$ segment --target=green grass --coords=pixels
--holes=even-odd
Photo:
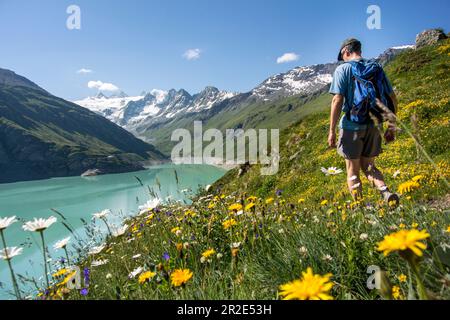
[[[419,273],[431,299],[450,299],[449,280],[450,269],[449,234],[448,187],[445,181],[450,178],[449,149],[449,65],[447,41],[438,45],[404,53],[388,66],[387,71],[399,95],[400,105],[399,119],[404,127],[396,142],[385,147],[385,153],[379,158],[379,165],[393,191],[403,183],[415,178],[419,183],[414,189],[403,193],[400,207],[393,209],[381,201],[379,194],[364,181],[364,199],[353,203],[346,190],[346,178],[344,174],[327,178],[319,168],[334,166],[344,168],[343,160],[326,147],[329,96],[324,95],[306,105],[297,122],[283,131],[281,137],[281,160],[279,174],[268,177],[260,176],[259,166],[254,166],[242,177],[237,177],[237,170],[232,170],[208,192],[203,191],[190,207],[170,203],[125,222],[129,225],[127,233],[121,237],[107,240],[107,247],[100,253],[94,256],[81,255],[80,266],[90,268],[91,283],[88,295],[82,298],[78,291],[64,292],[59,290],[44,298],[75,299],[279,299],[279,286],[298,278],[310,266],[316,274],[332,274],[333,287],[330,293],[336,299],[381,299],[380,292],[366,288],[369,266],[377,266],[385,272],[392,285],[398,288],[398,300],[419,297],[418,284],[407,262],[396,252],[386,256],[377,250],[377,245],[385,236],[403,229],[426,230],[430,235],[423,257],[419,261]],[[193,276],[184,287],[174,287],[170,282],[170,274],[179,267],[193,271]],[[138,267],[157,273],[153,279],[143,285],[127,276]],[[230,211],[229,206],[236,203],[246,206],[254,201],[256,206],[240,214]],[[210,261],[202,263],[202,253],[208,249],[216,250]],[[418,149],[411,134],[420,142],[432,162]],[[224,229],[223,222],[235,218],[236,225],[229,229]],[[108,260],[106,264],[99,267],[91,267],[93,260]],[[234,243],[240,243],[238,252],[230,250]],[[401,274],[406,276],[406,282],[399,281]],[[255,196],[257,200],[248,200],[248,196]],[[167,260],[162,257],[166,253],[171,257]],[[177,235],[174,228],[182,228]]]

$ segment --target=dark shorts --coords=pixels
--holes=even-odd
[[[379,127],[370,127],[366,130],[353,131],[345,130],[341,129],[339,134],[338,149],[338,153],[346,159],[351,160],[359,159],[362,157],[370,158],[379,156],[382,152],[382,139]]]

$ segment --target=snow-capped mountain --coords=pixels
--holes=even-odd
[[[154,89],[148,93],[144,92],[141,96],[130,97],[122,92],[120,94],[108,97],[102,93],[97,94],[97,96],[75,101],[75,103],[100,114],[112,121],[130,130],[135,127],[144,123],[154,123],[166,119],[170,119],[182,114],[189,113],[198,113],[210,109],[215,105],[237,94],[221,91],[214,87],[207,87],[198,94],[192,95],[183,89],[177,90],[172,89],[168,91]]]
[[[285,97],[296,96],[304,97],[314,95],[326,91],[332,80],[333,74],[339,63],[329,63],[298,67],[284,73],[278,74],[267,79],[248,93],[233,93],[220,90],[214,87],[207,87],[199,93],[192,95],[183,89],[166,91],[160,90],[144,91],[140,96],[130,97],[122,92],[113,96],[108,97],[101,93],[96,96],[74,102],[100,114],[130,131],[140,136],[145,136],[145,132],[158,129],[168,124],[183,120],[187,116],[199,117],[205,120],[218,114],[223,114],[223,118],[226,119],[230,110],[241,110],[254,103],[272,101]],[[415,47],[410,45],[390,48],[376,58],[383,65],[387,63],[400,53]]]
[[[300,95],[309,95],[322,90],[330,84],[332,80],[332,75],[338,64],[321,64],[312,66],[298,67],[293,69],[286,73],[282,73],[269,78],[261,84],[251,91],[253,97],[256,97],[265,101],[287,96]]]

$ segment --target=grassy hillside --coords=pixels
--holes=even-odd
[[[450,231],[448,181],[450,177],[449,150],[449,93],[450,41],[435,46],[404,53],[386,68],[400,98],[400,119],[404,127],[396,142],[386,147],[379,164],[386,174],[388,183],[402,194],[401,207],[393,208],[381,201],[379,195],[365,184],[365,199],[354,203],[347,195],[344,174],[326,177],[319,168],[334,166],[343,168],[343,160],[336,155],[336,150],[327,150],[328,112],[329,97],[323,96],[308,105],[323,104],[317,113],[308,115],[282,133],[282,155],[279,175],[261,178],[257,165],[241,178],[237,177],[237,170],[232,171],[188,207],[172,204],[142,211],[138,217],[128,220],[125,233],[111,238],[95,253],[82,255],[79,263],[88,275],[92,285],[84,290],[69,291],[62,286],[70,279],[70,272],[64,269],[54,277],[55,289],[40,295],[43,299],[275,299],[283,298],[388,299],[450,299],[449,281],[450,267]],[[370,266],[383,270],[379,291],[367,288]],[[419,141],[424,150],[416,145],[415,140]]]
[[[166,140],[176,128],[185,128],[192,132],[194,121],[203,121],[204,125],[204,130],[211,128],[215,128],[225,132],[226,129],[239,128],[245,129],[249,128],[260,129],[258,128],[271,129],[277,128],[283,129],[294,123],[298,119],[318,110],[325,110],[330,100],[330,96],[322,96],[319,94],[308,97],[295,96],[272,102],[258,102],[242,105],[236,104],[237,107],[229,108],[224,112],[221,108],[219,112],[213,112],[210,114],[189,114],[180,119],[147,129],[144,136],[148,139],[150,137],[153,144],[162,152],[169,155],[175,143]]]
[[[0,171],[0,183],[23,180],[28,180],[60,176],[78,175],[89,169],[97,168],[106,173],[121,172],[140,169],[139,161],[150,159],[158,160],[164,158],[154,147],[136,138],[128,132],[100,116],[76,105],[51,95],[38,87],[4,84],[0,84]]]

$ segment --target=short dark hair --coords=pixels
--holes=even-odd
[[[356,41],[347,45],[344,49],[346,49],[350,54],[355,53],[361,53],[362,47],[361,43]]]

